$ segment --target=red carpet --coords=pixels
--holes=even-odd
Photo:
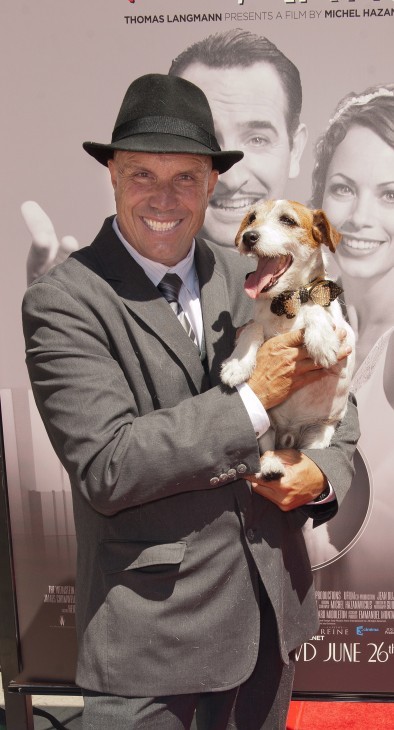
[[[287,722],[287,730],[394,730],[394,703],[336,702],[330,702],[292,701]]]

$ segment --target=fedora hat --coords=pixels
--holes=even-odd
[[[107,165],[109,159],[113,157],[115,150],[155,153],[179,153],[203,155],[212,157],[213,167],[220,173],[225,172],[243,157],[243,151],[222,151],[215,136],[212,114],[205,94],[194,84],[180,77],[158,74],[148,74],[136,79],[129,87],[123,100],[115,125],[110,144],[102,144],[88,141],[83,143],[83,148],[103,165]]]

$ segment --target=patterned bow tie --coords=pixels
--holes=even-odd
[[[273,313],[279,316],[285,314],[287,318],[294,318],[299,312],[301,305],[309,301],[324,307],[328,307],[344,290],[332,280],[324,279],[315,279],[308,286],[295,290],[289,290],[285,291],[273,298],[270,308]]]
[[[198,341],[190,322],[186,314],[182,308],[178,300],[179,294],[182,284],[181,278],[176,273],[167,273],[159,283],[157,287],[160,292],[168,302],[178,318],[186,332],[194,344],[198,347]]]

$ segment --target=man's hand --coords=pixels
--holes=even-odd
[[[270,454],[275,453],[281,460],[285,468],[285,474],[281,479],[273,481],[267,481],[254,475],[250,475],[246,477],[251,483],[254,491],[276,504],[282,511],[287,512],[314,500],[327,486],[326,478],[319,468],[309,457],[294,449],[285,449],[274,452],[265,452]]]
[[[309,384],[330,376],[330,369],[323,369],[321,365],[316,365],[310,357],[303,343],[303,330],[296,330],[268,339],[258,350],[255,370],[247,383],[257,396],[262,404],[267,410],[279,404],[288,398],[292,393]],[[338,355],[338,361],[348,356],[352,350],[346,345],[342,345]],[[339,330],[338,335],[342,342],[346,336],[346,330]]]
[[[72,251],[77,250],[79,246],[77,240],[72,236],[65,236],[59,241],[51,221],[47,215],[37,203],[33,201],[27,201],[21,205],[22,215],[32,237],[32,241],[27,260],[27,283],[30,284],[38,277],[48,272],[52,267],[66,259]]]

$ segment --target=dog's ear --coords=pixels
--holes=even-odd
[[[340,242],[342,237],[340,233],[332,226],[323,210],[313,210],[313,218],[312,233],[315,240],[320,243],[327,245],[332,252],[335,253],[336,248]]]

